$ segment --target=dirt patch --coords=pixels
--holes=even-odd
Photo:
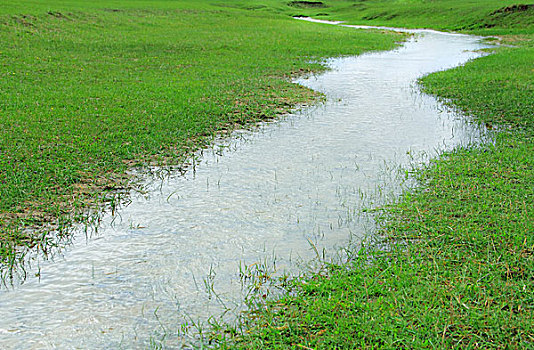
[[[66,15],[60,12],[57,12],[49,11],[47,14],[56,18],[61,19],[68,19],[70,18]]]
[[[518,45],[516,44],[522,43],[526,45],[534,43],[534,38],[528,35],[524,34],[521,34],[517,35],[507,35],[499,36],[500,43],[504,45],[513,46]]]
[[[34,23],[36,21],[36,17],[35,17],[28,15],[20,15],[18,16],[13,16],[11,17],[13,21],[17,24],[21,25],[25,27],[36,27]]]
[[[508,14],[512,13],[523,12],[534,8],[534,4],[517,4],[515,5],[514,5],[503,7],[491,13],[490,15],[503,14]]]
[[[323,2],[317,1],[292,1],[288,3],[288,6],[299,8],[322,8],[327,7]]]

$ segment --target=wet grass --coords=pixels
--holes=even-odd
[[[277,12],[225,6],[204,1],[71,1],[3,2],[0,6],[0,85],[0,243],[0,262],[11,266],[20,256],[17,249],[22,246],[46,248],[52,240],[51,231],[60,231],[75,220],[88,222],[87,210],[118,203],[117,197],[136,184],[126,171],[137,166],[179,164],[190,151],[207,143],[214,134],[252,122],[271,119],[300,103],[308,102],[318,97],[312,92],[289,82],[291,76],[323,69],[319,62],[321,58],[391,48],[400,37],[304,23]]]
[[[345,264],[325,264],[324,270],[293,281],[286,296],[255,309],[242,330],[230,329],[234,333],[229,344],[223,331],[213,336],[225,348],[275,348],[308,349],[355,348],[510,348],[525,349],[534,347],[534,214],[534,147],[533,132],[534,110],[533,66],[534,59],[532,11],[513,15],[518,24],[475,29],[501,35],[502,42],[514,46],[500,48],[492,55],[473,61],[462,67],[426,76],[421,82],[426,92],[439,96],[446,104],[464,111],[488,127],[499,131],[493,144],[447,153],[413,175],[421,183],[419,188],[402,196],[398,201],[378,210],[379,234],[374,242],[368,242]],[[450,16],[440,15],[445,7],[459,2],[392,1],[382,8],[379,1],[353,2],[354,6],[381,9],[384,14],[399,12],[400,16],[389,19],[385,15],[373,20],[371,24],[411,26],[417,21],[417,26],[450,29],[472,28],[471,16],[476,17],[481,8],[510,6],[506,2],[468,1],[450,11]],[[425,8],[436,6],[432,16],[425,14]],[[342,19],[353,19],[354,14],[349,11]],[[402,4],[406,4],[408,15],[401,12]],[[470,11],[465,10],[469,4],[478,6]]]
[[[488,34],[508,34],[503,41],[517,45],[454,70],[432,75],[422,80],[426,89],[501,131],[494,145],[449,153],[416,175],[423,186],[390,206],[381,214],[381,238],[390,243],[387,251],[372,243],[362,248],[347,265],[326,265],[322,272],[293,282],[289,295],[258,309],[246,322],[246,332],[236,333],[231,344],[218,332],[223,348],[441,348],[446,347],[533,348],[534,269],[532,140],[533,100],[532,7],[513,7],[516,1],[387,1],[328,1],[321,8],[288,6],[285,2],[240,1],[220,3],[173,1],[86,2],[62,1],[0,3],[0,39],[4,44],[0,49],[0,249],[5,263],[16,261],[16,245],[41,246],[47,231],[37,236],[23,230],[51,222],[63,228],[67,216],[113,197],[117,189],[132,185],[125,171],[135,165],[181,161],[188,150],[206,143],[212,133],[254,120],[266,120],[311,97],[310,93],[291,84],[283,77],[321,67],[309,59],[392,47],[394,38],[355,32],[349,29],[293,21],[281,15],[311,15],[360,23],[473,31]]]

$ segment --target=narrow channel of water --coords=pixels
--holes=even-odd
[[[212,283],[218,295],[231,309],[240,297],[239,262],[249,264],[276,259],[277,267],[290,266],[290,261],[312,259],[316,254],[310,242],[320,251],[332,252],[372,232],[372,223],[356,219],[359,210],[368,198],[386,198],[377,194],[398,194],[401,188],[394,175],[394,169],[454,147],[484,139],[484,131],[466,123],[453,113],[442,108],[434,98],[418,93],[415,81],[422,75],[461,64],[481,54],[476,51],[484,47],[476,37],[422,31],[397,50],[329,60],[330,72],[301,79],[297,82],[325,93],[329,100],[321,105],[304,109],[277,122],[266,124],[257,132],[244,131],[212,148],[202,152],[201,162],[184,176],[175,176],[162,181],[147,180],[148,196],[133,194],[131,203],[114,217],[105,216],[98,234],[86,240],[82,234],[60,257],[40,263],[41,276],[12,289],[0,291],[0,349],[87,349],[144,348],[153,340],[172,347],[181,343],[174,335],[186,317],[203,320],[224,310],[216,297],[208,298],[204,282]]]

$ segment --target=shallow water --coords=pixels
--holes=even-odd
[[[256,132],[242,131],[199,154],[200,162],[184,176],[172,176],[164,180],[147,180],[148,195],[132,194],[132,203],[119,211],[115,217],[105,216],[98,234],[86,239],[81,233],[71,247],[53,261],[40,261],[41,277],[0,292],[0,348],[11,349],[74,348],[145,348],[151,341],[172,347],[188,341],[175,336],[186,315],[194,320],[206,320],[209,315],[224,310],[215,297],[209,298],[203,281],[213,281],[215,290],[229,309],[240,303],[239,262],[276,261],[278,268],[291,267],[290,261],[312,259],[316,254],[309,242],[333,255],[337,248],[357,241],[373,230],[372,222],[357,219],[360,208],[371,199],[380,202],[398,194],[402,187],[395,169],[425,160],[438,152],[485,139],[485,132],[465,122],[452,112],[441,107],[434,98],[419,93],[414,81],[425,74],[455,66],[481,54],[476,51],[484,47],[475,37],[430,32],[418,34],[397,50],[329,60],[330,72],[301,79],[297,82],[325,93],[329,100],[322,105],[303,109],[279,121],[263,125]]]

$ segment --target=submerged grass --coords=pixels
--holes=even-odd
[[[126,171],[134,166],[179,164],[188,152],[206,143],[215,133],[251,122],[269,119],[317,96],[312,92],[289,82],[292,75],[323,69],[320,58],[391,48],[400,37],[303,23],[270,11],[256,11],[204,1],[26,1],[0,4],[0,124],[0,262],[10,265],[18,259],[17,250],[20,246],[45,246],[50,237],[49,232],[68,225],[64,220],[106,203],[115,205],[117,194],[128,190],[134,184]]]
[[[229,343],[223,333],[213,335],[223,348],[277,348],[308,349],[361,348],[534,348],[534,214],[534,144],[533,140],[534,100],[533,74],[534,66],[532,7],[504,1],[386,1],[350,1],[354,9],[340,10],[336,19],[363,20],[364,13],[381,12],[370,24],[427,27],[443,29],[468,29],[500,35],[503,43],[512,46],[499,48],[494,54],[468,63],[463,67],[433,74],[421,80],[424,91],[438,96],[451,107],[460,109],[498,132],[494,143],[468,149],[461,149],[445,154],[414,175],[421,186],[380,211],[379,217],[380,231],[376,241],[363,246],[345,265],[326,264],[324,272],[295,280],[288,295],[257,309],[247,321],[243,332],[237,332]],[[490,27],[475,26],[482,13],[510,14],[508,20]],[[329,1],[341,8],[345,1]]]

